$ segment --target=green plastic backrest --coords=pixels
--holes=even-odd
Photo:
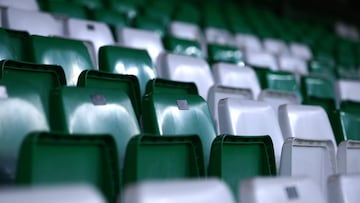
[[[124,14],[129,19],[133,19],[138,13],[137,9],[136,2],[130,0],[128,1],[110,0],[106,0],[108,1],[104,1],[104,3],[107,9],[113,10],[120,13]]]
[[[276,167],[274,151],[272,141],[270,136],[238,136],[223,135],[216,137],[212,145],[210,161],[208,169],[208,176],[212,176],[219,177],[227,183],[235,196],[238,196],[238,185],[240,181],[257,176],[269,176],[276,175]]]
[[[25,48],[26,44],[26,43],[29,39],[29,35],[27,32],[8,30],[0,28],[0,60],[5,60],[3,59],[10,60],[26,60]]]
[[[63,70],[61,66],[53,65],[36,64],[14,61],[9,60],[5,60],[0,62],[1,69],[0,76],[0,81],[8,83],[7,88],[8,93],[9,97],[27,98],[27,93],[22,90],[30,85],[34,89],[39,97],[41,101],[42,107],[41,107],[44,111],[47,118],[49,118],[49,101],[50,93],[51,89],[57,87],[66,85],[65,75]]]
[[[241,51],[234,47],[229,46],[225,45],[213,44],[209,44],[208,47],[208,59],[210,63],[225,62],[230,63],[239,64],[243,62],[243,55]]]
[[[109,134],[113,136],[117,146],[120,162],[121,164],[125,153],[126,146],[131,137],[140,133],[138,121],[129,98],[125,93],[121,92],[116,89],[100,88],[72,87],[64,87],[52,91],[51,100],[51,116],[50,125],[52,130],[72,134],[80,133],[81,134]]]
[[[196,84],[191,82],[182,82],[164,79],[156,78],[158,79],[153,79],[148,82],[146,88],[146,94],[154,93],[159,94],[179,94],[177,95],[188,94],[199,95],[198,92]]]
[[[99,8],[103,7],[102,0],[72,0],[71,2],[75,3],[76,4],[82,5],[86,7],[91,9],[95,8]]]
[[[215,126],[208,106],[205,100],[200,95],[186,94],[177,94],[155,93],[145,94],[143,101],[143,128],[145,133],[165,135],[175,135],[173,136],[189,134],[192,135],[197,134],[201,140],[204,153],[204,159],[207,166],[212,141],[216,136]]]
[[[299,89],[295,75],[293,73],[281,71],[269,71],[266,76],[267,80],[268,88],[270,89],[284,91],[295,92],[299,92]]]
[[[20,184],[34,185],[53,184],[84,183],[91,184],[101,191],[106,198],[108,202],[115,202],[117,196],[120,190],[120,171],[118,165],[118,161],[116,147],[114,141],[111,136],[107,135],[96,136],[76,135],[69,136],[60,134],[39,132],[30,134],[24,141],[21,148],[17,174],[17,182]]]
[[[329,116],[336,140],[337,144],[339,144],[343,141],[350,140],[360,140],[360,113],[359,108],[357,111],[345,110],[344,108],[335,111]]]
[[[99,69],[102,71],[113,73],[134,75],[138,78],[140,86],[141,95],[145,94],[146,83],[150,80],[156,77],[156,71],[153,65],[150,57],[147,52],[148,51],[142,50],[122,47],[112,46],[104,46],[100,48],[99,55]]]
[[[118,89],[118,91],[125,93],[130,99],[134,110],[138,118],[140,116],[141,108],[141,101],[140,90],[138,80],[136,76],[130,75],[115,74],[102,72],[93,70],[84,70],[80,75],[78,81],[78,87],[86,87],[105,88]]]
[[[161,36],[162,36],[165,34],[166,28],[165,24],[161,19],[153,18],[155,17],[143,16],[137,16],[134,20],[133,24],[134,27],[142,30],[154,31],[155,32]]]
[[[127,26],[128,25],[127,18],[122,14],[115,11],[102,8],[98,8],[100,9],[94,9],[92,12],[92,18],[93,20],[102,22],[106,23],[111,26],[114,38],[115,37],[117,36],[117,31]]]
[[[200,24],[201,19],[201,15],[198,9],[195,5],[193,5],[190,3],[182,2],[184,3],[180,4],[179,8],[174,11],[173,21],[179,21],[189,23],[191,23],[199,26]]]
[[[59,15],[69,17],[82,19],[86,19],[87,17],[85,7],[81,6],[82,5],[75,4],[72,2],[66,2],[66,3],[59,1],[47,1],[45,4],[46,11],[55,15]]]
[[[176,54],[185,55],[201,58],[203,58],[203,56],[200,44],[198,42],[191,40],[178,38],[171,36],[166,36],[165,38],[164,36],[163,42],[165,49],[171,52]]]
[[[33,50],[29,53],[31,56],[31,60],[36,63],[49,64],[55,64],[59,65],[63,67],[68,85],[76,85],[79,74],[84,70],[89,69],[94,69],[88,50],[85,44],[81,41],[61,38],[53,37],[48,37],[33,35],[30,41],[31,50]]]
[[[180,136],[176,137],[170,136],[151,136],[145,135],[143,136],[137,136],[132,138],[128,145],[125,161],[124,172],[124,185],[141,181],[148,180],[180,179],[201,177],[205,176],[205,170],[201,144],[198,136]]]
[[[33,131],[44,131],[49,130],[49,125],[45,115],[40,96],[36,90],[36,86],[26,81],[21,82],[22,87],[18,89],[8,89],[7,94],[12,97],[4,98],[0,98],[0,142],[0,185],[10,185],[15,182],[16,170],[20,147],[23,140],[27,134]],[[0,81],[0,86],[5,88],[19,84],[19,81]]]

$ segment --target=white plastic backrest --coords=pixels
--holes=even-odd
[[[297,57],[292,56],[288,55],[282,55],[278,57],[278,58],[280,70],[288,71],[294,73],[302,75],[306,75],[308,74],[308,70],[307,63],[306,61]]]
[[[221,134],[243,135],[250,136],[269,135],[272,139],[276,160],[277,166],[279,166],[282,144],[283,146],[283,139],[276,114],[273,108],[268,103],[259,101],[252,101],[233,98],[228,98],[220,100],[218,110],[219,129]]]
[[[336,174],[336,162],[334,145],[332,141],[328,140],[313,140],[301,139],[292,137],[285,140],[282,151],[281,157],[280,170],[279,174],[282,176],[304,176],[309,177],[315,181],[320,187],[323,193],[327,196],[326,184],[327,178],[331,175]]]
[[[219,44],[226,45],[232,45],[234,41],[232,34],[228,31],[227,30],[210,27],[208,27],[207,29],[206,27],[205,34],[207,43]]]
[[[351,80],[346,80],[342,79],[344,80],[338,80],[337,83],[337,87],[339,92],[340,100],[343,101],[348,100],[353,101],[360,102],[360,95],[358,91],[359,91],[360,87],[360,83],[359,81]]]
[[[168,28],[171,35],[176,37],[186,39],[198,41],[201,37],[201,31],[199,27],[195,24],[188,23],[184,22],[176,21],[174,21],[170,23]]]
[[[235,203],[234,197],[225,183],[220,180],[216,179],[178,179],[180,180],[160,181],[150,181],[144,182],[128,187],[125,191],[123,195],[123,199],[122,203],[191,203]]]
[[[245,60],[247,64],[254,66],[266,67],[271,69],[272,70],[279,70],[279,69],[276,58],[275,56],[268,52],[260,51],[261,52],[255,51],[246,51],[245,54]]]
[[[328,202],[331,203],[359,203],[360,201],[360,194],[359,190],[360,184],[360,174],[337,174],[339,175],[334,175],[328,178]]]
[[[299,95],[293,92],[277,91],[278,90],[264,89],[266,90],[262,90],[259,95],[258,98],[259,101],[263,101],[269,103],[274,109],[277,113],[278,112],[279,105],[280,106],[284,104],[298,104],[302,103],[300,101]]]
[[[312,53],[310,49],[307,45],[298,43],[291,43],[289,46],[290,52],[293,56],[306,60],[306,61],[311,59],[312,57]]]
[[[141,49],[147,50],[151,58],[153,63],[155,64],[158,56],[164,51],[164,48],[162,43],[161,38],[156,32],[148,31],[139,29],[127,28],[123,28],[118,31],[118,40],[120,44],[126,47]]]
[[[98,51],[101,46],[114,44],[114,42],[115,42],[110,29],[107,25],[107,24],[99,22],[80,19],[70,18],[65,21],[65,23],[66,29],[65,29],[67,37],[80,40],[85,40],[89,41],[93,43],[96,55],[97,57],[98,55]]]
[[[258,37],[254,35],[245,34],[237,33],[235,37],[235,41],[238,47],[247,51],[256,51],[258,52],[262,50],[262,44]]]
[[[213,65],[212,69],[215,82],[215,83],[220,85],[240,88],[244,88],[251,89],[255,98],[259,95],[261,88],[257,77],[255,72],[252,68],[246,67],[242,67],[234,64],[224,63],[218,63],[214,65]]]
[[[359,141],[347,140],[349,141],[344,141],[340,143],[338,149],[337,154],[338,168],[338,172],[342,174],[356,173],[360,173],[360,141]]]
[[[38,5],[37,0],[0,0],[0,6],[3,7],[18,8],[16,9],[30,10],[35,11],[39,10],[39,6]]]
[[[237,88],[218,85],[215,85],[211,87],[209,91],[207,100],[210,111],[211,111],[215,121],[218,133],[221,133],[219,132],[218,111],[218,104],[221,99],[228,98],[235,98],[251,100],[253,99],[253,94],[251,90],[249,89]]]
[[[323,108],[319,106],[301,105],[291,104],[287,104],[279,107],[279,119],[280,125],[284,139],[290,137],[294,137],[303,139],[316,140],[330,140],[336,145],[335,137],[327,114]]]
[[[44,186],[28,187],[6,188],[0,190],[0,197],[1,203],[50,203],[48,202],[55,203],[104,203],[106,202],[102,195],[98,190],[91,186],[87,185],[63,185],[59,186],[55,185],[48,185]]]
[[[159,56],[157,63],[157,71],[160,77],[172,80],[186,82],[194,82],[198,89],[200,95],[206,100],[208,97],[208,91],[214,82],[210,68],[207,62],[202,59],[189,56],[172,54],[170,53],[164,53]]]
[[[326,203],[324,195],[320,189],[319,185],[312,180],[308,178],[304,177],[259,177],[257,178],[249,179],[241,182],[240,185],[239,192],[240,202],[243,203],[308,203]]]
[[[24,10],[12,8],[8,8],[4,10],[5,15],[3,17],[3,21],[4,25],[3,26],[9,29],[26,31],[30,33],[28,34],[47,36],[64,36],[63,24],[63,20],[57,19],[55,17],[48,13],[33,11]]]
[[[8,98],[8,95],[6,86],[4,86],[0,85],[0,99],[4,99]]]
[[[263,40],[264,50],[275,55],[277,55],[289,53],[288,47],[287,47],[286,43],[282,41],[277,39],[268,38]]]

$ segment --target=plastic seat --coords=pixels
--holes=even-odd
[[[54,36],[64,36],[63,23],[61,19],[57,19],[48,13],[33,11],[24,10],[12,8],[8,8],[4,10],[3,25],[6,28],[15,30],[26,31],[31,34],[47,36],[53,35]]]
[[[39,8],[38,4],[36,0],[19,1],[9,0],[1,0],[0,2],[0,6],[3,7],[18,8],[16,9],[29,10],[35,11],[39,10]]]
[[[101,0],[74,0],[76,1],[72,1],[75,3],[83,6],[90,9],[97,8],[99,8],[103,6],[103,4]]]
[[[124,14],[123,16],[122,14],[115,11],[103,8],[92,9],[92,18],[93,20],[101,22],[106,23],[109,25],[112,30],[114,38],[115,37],[117,37],[117,31],[127,26],[128,22],[127,23],[127,19]]]
[[[99,70],[113,73],[134,75],[137,77],[140,85],[141,95],[144,95],[147,82],[150,80],[156,78],[157,74],[150,57],[148,53],[144,50],[128,48],[124,47],[112,46],[105,46],[100,48],[99,55]]]
[[[203,57],[203,55],[202,50],[200,45],[197,41],[179,38],[171,36],[166,36],[163,40],[163,42],[165,49],[172,53],[176,54],[185,55],[201,58]]]
[[[336,173],[336,165],[335,150],[333,142],[330,140],[309,140],[291,137],[286,140],[283,146],[282,153],[280,168],[280,176],[302,176],[309,177],[319,185],[323,194],[327,195],[327,191],[326,186],[328,177]]]
[[[289,52],[287,45],[282,41],[278,39],[267,38],[263,40],[264,50],[269,53],[276,55],[284,54]]]
[[[124,157],[127,144],[130,138],[140,133],[140,128],[130,100],[126,94],[115,89],[114,89],[79,87],[64,87],[52,91],[51,100],[51,115],[58,115],[56,116],[52,116],[50,122],[52,130],[58,131],[71,134],[109,134],[113,136],[117,147],[121,164]]]
[[[295,57],[286,55],[282,55],[278,57],[279,62],[279,66],[280,70],[292,72],[292,73],[302,75],[308,75],[308,69],[306,61],[302,59]]]
[[[343,174],[348,174],[359,173],[360,171],[359,162],[360,164],[360,159],[358,158],[360,154],[360,141],[350,140],[345,140],[347,141],[342,141],[339,145],[337,154],[338,172],[338,173]]]
[[[66,77],[67,85],[76,85],[78,77],[83,70],[90,69],[94,69],[88,50],[84,43],[85,42],[80,41],[60,38],[52,37],[47,37],[39,36],[33,35],[35,36],[31,36],[30,43],[29,41],[31,51],[30,54],[31,61],[36,63],[51,64],[57,64],[61,65],[64,70]]]
[[[133,20],[134,27],[138,29],[151,31],[156,33],[160,36],[163,37],[165,33],[166,25],[165,27],[165,22],[162,21],[164,20],[155,17],[144,15],[140,16],[138,16]],[[155,11],[158,12],[159,14],[159,11]],[[148,7],[147,9],[149,9]]]
[[[315,182],[308,178],[300,177],[267,177],[265,178],[255,178],[246,180],[241,183],[239,191],[239,196],[241,197],[240,202],[253,203],[259,203],[263,202],[274,203],[290,203],[288,202],[307,203],[312,202],[323,203],[327,202],[325,197],[320,188]]]
[[[174,21],[169,24],[169,33],[173,36],[177,37],[181,39],[185,39],[197,41],[201,43],[202,35],[200,28],[195,24],[190,23],[186,22],[176,21]]]
[[[167,203],[178,203],[182,202],[193,203],[215,203],[219,202],[226,203],[235,203],[234,198],[230,192],[228,187],[222,181],[215,179],[195,179],[191,180],[185,179],[180,180],[162,181],[148,181],[134,185],[130,187],[125,190],[122,202],[127,203],[136,203],[157,202],[166,199]]]
[[[147,50],[154,64],[156,62],[157,58],[164,50],[160,36],[154,32],[144,30],[129,28],[122,28],[118,33],[118,40],[120,44],[121,45],[132,48],[143,49]]]
[[[208,44],[207,51],[208,49],[208,61],[213,64],[213,63],[222,62],[232,63],[242,65],[244,64],[243,55],[243,53],[235,47],[230,46],[226,45],[212,44]]]
[[[119,13],[124,14],[127,18],[128,19],[132,19],[138,15],[137,7],[136,2],[132,1],[122,1],[114,0],[111,0],[107,1],[103,1],[104,5],[106,9],[113,10]]]
[[[26,43],[29,39],[29,34],[26,32],[18,31],[3,29],[0,28],[0,45],[1,43],[0,50],[0,60],[5,60],[3,59],[10,60],[25,60],[27,55],[25,52],[26,48],[25,49]]]
[[[258,77],[260,84],[262,89],[268,89],[280,91],[290,92],[294,92],[298,94],[300,92],[296,77],[293,73],[282,71],[274,71],[263,68],[254,68]]]
[[[237,35],[236,33],[235,39],[236,43],[239,48],[245,49],[245,51],[247,51],[260,52],[263,48],[262,44],[260,40],[257,36],[248,34],[244,34],[238,33]]]
[[[71,18],[86,19],[87,17],[86,8],[78,4],[76,4],[72,1],[70,2],[54,1],[47,1],[45,4],[45,10],[55,15],[66,18]]]
[[[279,67],[276,60],[275,56],[270,53],[262,51],[246,51],[245,54],[245,62],[249,65],[251,66],[266,67],[272,70],[279,70]]]
[[[211,155],[208,170],[208,176],[212,177],[215,176],[220,178],[226,182],[235,196],[237,196],[239,183],[248,178],[258,176],[269,176],[276,175],[276,168],[274,151],[271,139],[269,136],[260,136],[256,137],[242,136],[236,136],[222,135],[224,136],[219,136],[214,140],[211,151]]]
[[[0,192],[0,197],[4,203],[22,203],[25,201],[29,203],[44,203],[48,202],[59,203],[63,202],[74,203],[105,203],[105,200],[98,190],[91,186],[84,184],[68,184],[66,185],[47,186],[25,187],[21,187],[2,189]]]
[[[159,77],[172,80],[179,81],[188,82],[192,82],[196,83],[200,95],[205,99],[207,98],[209,88],[214,84],[214,80],[209,66],[205,60],[188,56],[171,54],[169,53],[165,53],[160,55],[156,65]]]
[[[167,180],[174,179],[197,178],[205,176],[205,169],[202,151],[201,148],[201,142],[198,136],[194,135],[195,136],[148,136],[137,136],[131,139],[127,147],[124,168],[124,179],[123,181],[125,186],[131,184],[148,180]]]
[[[348,140],[360,140],[359,134],[360,130],[359,119],[360,117],[358,104],[357,103],[355,104],[350,106],[346,108],[343,107],[338,110],[337,110],[332,114],[330,116],[332,123],[331,123],[335,134],[337,143],[339,144],[343,141]]]
[[[174,136],[188,134],[193,135],[195,134],[199,136],[201,140],[205,162],[208,163],[212,140],[216,137],[216,132],[212,116],[205,100],[197,94],[196,88],[194,83],[177,83],[178,88],[174,88],[174,82],[170,83],[170,89],[163,84],[158,88],[156,83],[164,81],[156,79],[148,83],[148,90],[152,89],[154,91],[148,91],[143,98],[142,106],[143,112],[143,128],[145,133],[165,135],[170,135]]]
[[[212,27],[207,27],[205,30],[205,35],[207,43],[214,44],[225,45],[229,45],[233,43],[233,37],[230,32],[226,31],[228,30]]]
[[[22,145],[20,152],[20,156],[17,173],[17,183],[21,184],[32,185],[57,184],[74,183],[86,183],[95,187],[102,192],[108,202],[114,202],[120,187],[120,178],[116,148],[113,138],[107,135],[96,136],[76,135],[72,136],[50,133],[33,133],[26,137]],[[64,167],[64,165],[69,165],[69,167]]]
[[[270,104],[273,107],[276,112],[278,112],[279,107],[284,104],[298,104],[302,103],[300,101],[299,95],[296,94],[292,92],[277,91],[275,90],[266,89],[261,91],[257,99],[257,100],[266,102]]]
[[[329,192],[328,195],[328,199],[329,203],[355,203],[360,201],[360,195],[357,189],[359,184],[360,176],[357,174],[337,174],[339,175],[334,175],[329,178],[328,181],[328,188]]]
[[[294,43],[290,43],[289,48],[290,53],[294,56],[302,59],[307,61],[311,59],[312,57],[312,53],[310,49],[307,45],[299,43],[298,43],[292,42]]]
[[[326,77],[335,79],[337,74],[336,75],[335,63],[334,61],[324,58],[316,58],[318,59],[313,59],[308,62],[308,68],[310,73],[313,74],[321,75]]]
[[[130,99],[133,108],[138,118],[140,118],[141,112],[141,100],[140,89],[138,81],[136,77],[137,76],[129,75],[115,74],[102,72],[93,70],[86,70],[81,73],[79,77],[77,86],[80,87],[106,88],[117,89],[115,90],[126,94]]]
[[[347,80],[341,79],[343,80],[338,80],[336,85],[337,85],[338,90],[340,99],[342,101],[351,101],[360,102],[360,95],[355,93],[359,90],[360,86],[360,82],[355,80]]]
[[[283,138],[276,114],[274,110],[271,105],[264,102],[243,100],[232,98],[225,98],[227,99],[220,100],[218,109],[219,113],[219,126],[220,134],[227,134],[243,136],[259,136],[268,135],[271,137],[274,147],[275,155],[277,166],[279,166],[280,159],[281,153],[281,148],[283,144]]]

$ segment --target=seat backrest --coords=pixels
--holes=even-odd
[[[214,80],[209,66],[207,62],[203,59],[188,56],[172,54],[168,53],[162,53],[159,57],[156,65],[159,77],[172,80],[186,82],[194,82],[197,86],[200,96],[206,99],[208,94],[209,88],[214,84]]]
[[[299,87],[295,74],[294,74],[290,72],[280,71],[274,71],[262,68],[254,68],[256,72],[260,82],[262,89],[270,89],[274,90],[283,91],[294,92],[299,94]]]
[[[289,52],[288,48],[285,42],[281,40],[272,38],[267,38],[263,40],[264,49],[265,51],[275,55],[285,54]]]
[[[16,178],[18,184],[37,185],[75,183],[84,183],[89,184],[97,188],[106,198],[107,202],[114,202],[120,187],[120,175],[117,154],[116,146],[111,136],[107,135],[91,136],[87,136],[83,134],[79,134],[72,136],[62,134],[38,132],[39,133],[33,133],[26,137],[22,145],[20,152],[20,156]],[[67,165],[70,167],[63,167]]]
[[[340,142],[347,140],[360,140],[359,131],[360,133],[360,115],[356,107],[352,107],[348,109],[346,109],[342,108],[338,110],[337,110],[329,117],[332,119],[332,123],[331,123],[335,134],[337,143],[340,144]]]
[[[38,4],[36,0],[16,1],[12,0],[1,0],[0,2],[0,6],[4,7],[17,8],[17,9],[30,10],[35,11],[39,10],[39,8]]]
[[[248,34],[244,34],[238,33],[237,35],[236,33],[235,39],[236,43],[239,48],[244,49],[247,51],[260,51],[263,49],[261,41],[257,36]]]
[[[263,101],[268,103],[274,108],[275,112],[278,112],[279,107],[284,104],[298,104],[302,103],[299,101],[301,101],[299,97],[300,96],[295,93],[291,92],[278,91],[269,89],[264,89],[266,90],[262,90],[259,95],[258,98],[259,101]]]
[[[339,175],[334,175],[328,178],[328,199],[329,203],[356,203],[360,201],[360,195],[357,189],[359,186],[360,176],[357,174],[337,174]]]
[[[33,35],[30,40],[30,55],[31,61],[36,63],[49,64],[56,64],[61,65],[64,70],[66,77],[67,85],[76,85],[78,78],[79,74],[84,70],[89,69],[94,69],[88,50],[84,43],[85,42],[80,41],[61,38],[53,37],[45,37],[41,36]]]
[[[172,53],[177,54],[187,55],[195,57],[201,58],[204,56],[203,55],[200,44],[197,41],[193,40],[180,38],[172,36],[165,36],[163,39],[163,43],[166,50]]]
[[[220,202],[225,203],[234,203],[236,202],[233,197],[225,183],[217,179],[184,179],[180,180],[160,181],[148,181],[131,186],[125,190],[122,203],[137,203],[156,202],[160,201],[164,199],[169,203],[179,203],[183,202],[192,203],[216,203]]]
[[[131,139],[127,147],[123,173],[123,184],[126,186],[131,184],[148,180],[165,180],[174,179],[197,178],[205,176],[205,169],[203,157],[203,152],[201,149],[201,142],[198,136],[195,135],[191,136],[168,136],[164,135],[160,136],[140,135]]]
[[[157,75],[156,70],[153,65],[151,58],[146,50],[137,49],[115,46],[105,46],[100,48],[99,55],[99,70],[114,73],[122,74],[135,75],[138,79],[140,85],[141,95],[144,95],[146,87],[147,82],[152,79],[154,79]]]
[[[309,60],[313,57],[312,54],[311,50],[307,45],[299,43],[290,43],[289,48],[290,53],[294,56],[305,60]]]
[[[53,14],[54,15],[60,16],[66,18],[70,17],[73,18],[86,19],[87,17],[86,8],[78,4],[73,3],[73,1],[69,2],[57,1],[46,1],[45,4],[45,10]]]
[[[320,189],[320,188],[315,182],[308,178],[302,177],[258,177],[256,178],[250,179],[243,181],[240,185],[239,190],[240,202],[253,203],[259,203],[263,202],[274,203],[287,203],[291,202],[304,203],[312,202],[325,203],[326,198]]]
[[[263,51],[254,51],[250,50],[252,51],[246,51],[245,54],[245,61],[248,65],[253,66],[267,67],[271,69],[272,70],[279,70],[279,67],[276,60],[275,56],[270,53]]]
[[[347,140],[340,143],[338,148],[337,157],[338,169],[338,173],[342,174],[346,174],[359,173],[360,171],[359,162],[360,164],[360,141],[351,140]]]
[[[207,27],[205,30],[205,35],[207,43],[217,44],[222,45],[228,45],[232,44],[234,40],[232,35],[228,30],[224,29],[217,28],[213,27]]]
[[[209,44],[208,45],[207,50],[208,52],[207,57],[208,55],[208,60],[211,64],[219,62],[231,63],[235,64],[242,65],[244,64],[243,53],[236,47],[231,46],[229,45]]]
[[[4,27],[11,29],[16,30],[26,31],[32,34],[47,36],[53,35],[56,36],[64,36],[63,24],[62,20],[54,18],[51,14],[37,11],[32,11],[13,8],[8,8],[4,10]]]
[[[339,93],[340,101],[351,101],[360,102],[360,95],[355,93],[359,90],[360,86],[360,82],[359,81],[351,80],[347,80],[343,79],[337,81],[337,89]]]
[[[275,111],[270,104],[268,104],[265,102],[244,100],[240,99],[232,98],[225,98],[227,99],[220,100],[218,109],[219,113],[218,117],[220,134],[227,134],[243,136],[258,136],[269,135],[271,138],[274,145],[275,156],[277,165],[279,166],[281,152],[281,148],[283,144],[283,138]]]
[[[201,37],[202,39],[202,34],[200,29],[198,25],[186,22],[176,21],[172,21],[169,25],[169,33],[173,36],[183,39],[195,40],[196,41],[200,42]]]
[[[29,39],[29,34],[26,32],[11,30],[4,29],[0,28],[0,60],[12,60],[25,61],[27,56],[26,51],[26,43]]]
[[[286,55],[282,55],[278,57],[279,65],[280,70],[287,71],[291,72],[298,75],[306,75],[308,74],[308,70],[307,63],[304,59],[302,59],[292,56]]]

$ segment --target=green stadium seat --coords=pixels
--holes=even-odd
[[[116,46],[105,46],[100,48],[99,55],[99,70],[112,73],[124,74],[135,75],[138,79],[140,86],[141,95],[143,95],[146,87],[146,83],[150,80],[155,78],[157,74],[150,57],[148,53],[144,50],[128,48]]]
[[[32,62],[46,64],[57,64],[62,66],[64,70],[66,77],[67,85],[76,85],[79,74],[84,70],[89,69],[94,69],[88,50],[84,42],[80,41],[61,38],[53,37],[45,37],[41,36],[33,35],[29,42],[31,50],[29,54]]]
[[[123,14],[130,20],[137,16],[138,14],[137,6],[135,2],[133,1],[125,1],[113,0],[109,0],[104,2],[105,7],[110,10],[113,10],[122,14]]]
[[[85,9],[86,8],[82,6],[74,3],[72,2],[51,1],[50,1],[47,1],[45,4],[45,9],[46,11],[51,13],[54,15],[58,15],[68,17],[84,19],[87,19],[87,14]]]
[[[360,139],[360,105],[354,105],[351,107],[345,108],[337,110],[330,116],[331,122],[331,124],[333,128],[337,144],[339,144],[343,141],[350,140],[355,140],[359,141]]]
[[[140,134],[140,128],[136,116],[129,98],[126,94],[115,89],[98,88],[78,87],[63,87],[52,91],[51,100],[51,115],[50,125],[52,130],[69,134],[108,134],[112,135],[115,141],[120,159],[119,163],[121,164],[124,156],[127,144],[131,137]]]
[[[25,55],[25,44],[28,39],[29,41],[29,34],[25,32],[19,31],[8,30],[4,29],[0,29],[0,60],[5,60],[3,59],[12,60],[25,60],[27,55],[26,53]]]
[[[311,74],[322,75],[326,77],[332,78],[336,78],[336,71],[335,67],[334,62],[331,61],[326,59],[321,59],[313,59],[308,62],[308,67],[310,75]]]
[[[236,64],[244,64],[243,55],[243,54],[240,50],[235,47],[228,46],[226,45],[212,44],[208,44],[207,51],[208,49],[208,61],[212,64],[219,62],[233,63]]]
[[[143,30],[153,31],[155,32],[162,37],[165,34],[166,30],[166,24],[160,19],[148,16],[142,16],[138,15],[134,20],[133,22],[133,26],[136,28]]]
[[[70,2],[84,6],[87,8],[99,8],[103,7],[103,5],[102,0],[73,0]]]
[[[185,178],[195,178],[204,177],[205,171],[200,139],[196,136],[149,136],[146,135],[142,136],[137,136],[131,139],[127,147],[123,177],[125,186],[137,182],[148,180],[184,179]]]
[[[201,58],[203,57],[203,55],[200,44],[196,41],[192,40],[184,39],[172,36],[165,36],[163,39],[163,43],[166,50],[175,54],[186,55]]]
[[[93,9],[91,13],[92,13],[92,20],[99,21],[105,23],[107,23],[110,27],[112,31],[114,39],[116,36],[117,31],[124,27],[125,27],[128,25],[128,21],[125,15],[124,15],[113,10],[109,10],[104,8],[96,8],[98,9]]]
[[[116,147],[115,143],[111,136],[107,135],[96,136],[76,135],[72,136],[53,133],[49,133],[40,132],[28,135],[22,144],[16,180],[18,184],[31,185],[82,183],[87,183],[92,185],[101,191],[106,198],[108,202],[114,202],[120,190],[120,175]]]

